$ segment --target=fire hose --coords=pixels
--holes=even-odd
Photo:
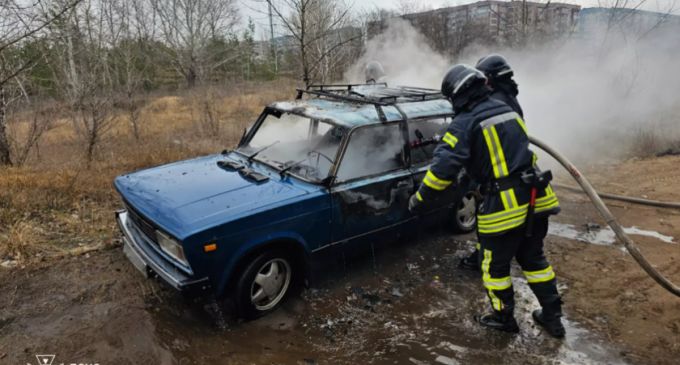
[[[600,196],[607,197],[603,194],[599,195],[594,189],[588,181],[568,159],[557,151],[543,142],[533,137],[530,137],[530,142],[549,154],[563,166],[571,175],[581,187],[583,191],[590,199],[628,251],[635,260],[645,271],[652,278],[665,289],[676,296],[680,297],[680,288],[671,282],[653,267],[626,233],[601,199]],[[631,202],[666,207],[672,207],[679,208],[680,204],[645,200],[615,196],[613,197],[625,199],[617,199]]]
[[[605,199],[616,200],[636,204],[666,208],[671,208],[680,209],[680,203],[667,202],[654,200],[642,199],[616,195],[601,193],[597,193],[601,199]],[[553,183],[552,186],[571,191],[576,193],[580,193],[585,194],[583,190],[579,188],[561,184],[557,184]]]

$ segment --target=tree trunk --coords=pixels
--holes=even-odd
[[[193,66],[190,66],[186,77],[187,81],[188,88],[192,89],[193,88],[195,87],[196,81],[196,74]]]
[[[7,134],[7,128],[6,113],[7,103],[4,90],[4,85],[0,85],[0,166],[12,166],[12,162],[10,154],[10,147]]]

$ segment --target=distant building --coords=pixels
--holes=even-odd
[[[490,36],[498,41],[502,42],[506,34],[522,29],[523,24],[536,24],[556,30],[565,30],[574,29],[578,26],[581,7],[573,4],[549,2],[541,3],[526,1],[481,1],[475,3],[438,9],[420,13],[408,14],[400,17],[411,22],[426,21],[430,19],[442,20],[448,30],[453,31],[471,22],[480,25],[488,32]],[[378,21],[369,24],[369,38],[382,32],[386,28],[385,21]]]
[[[680,16],[671,14],[646,11],[634,9],[622,8],[585,8],[581,13],[579,28],[580,35],[584,38],[593,38],[609,29],[624,29],[629,33],[644,34],[653,30],[668,30],[680,32]]]

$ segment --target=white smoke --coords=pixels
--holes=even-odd
[[[675,141],[680,145],[680,67],[680,26],[654,29],[650,32],[635,30],[638,39],[628,34],[624,37],[621,30],[611,30],[606,34],[590,35],[589,41],[575,36],[539,46],[527,47],[523,50],[509,49],[503,46],[489,47],[474,46],[465,50],[459,59],[449,60],[433,51],[422,36],[405,21],[392,21],[385,32],[369,41],[364,55],[355,67],[348,71],[347,78],[353,82],[362,82],[363,68],[371,59],[381,62],[390,80],[390,86],[405,85],[439,88],[443,74],[454,64],[465,63],[474,66],[481,57],[491,54],[503,54],[514,69],[520,92],[518,99],[524,110],[525,117],[530,134],[544,140],[576,161],[592,162],[629,156],[633,148],[639,145],[641,138],[653,138],[659,146]]]
[[[386,74],[386,80],[390,87],[402,85],[439,88],[442,77],[451,65],[444,56],[439,55],[428,46],[427,40],[408,23],[399,18],[388,20],[388,30],[372,39],[368,42],[364,53],[356,65],[348,70],[346,77],[351,83],[364,83],[364,67],[371,61],[377,61],[381,63]]]

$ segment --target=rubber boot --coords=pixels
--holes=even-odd
[[[464,269],[474,271],[478,271],[480,270],[479,261],[479,252],[480,251],[476,250],[466,258],[461,259],[459,263],[459,266]]]
[[[518,325],[512,313],[506,313],[495,311],[491,314],[485,315],[475,315],[475,321],[483,326],[491,328],[496,330],[513,333],[518,333],[520,330]]]
[[[562,314],[561,307],[562,304],[561,299],[547,305],[540,309],[533,311],[532,316],[534,320],[552,336],[558,338],[565,337],[566,331],[561,321]]]

